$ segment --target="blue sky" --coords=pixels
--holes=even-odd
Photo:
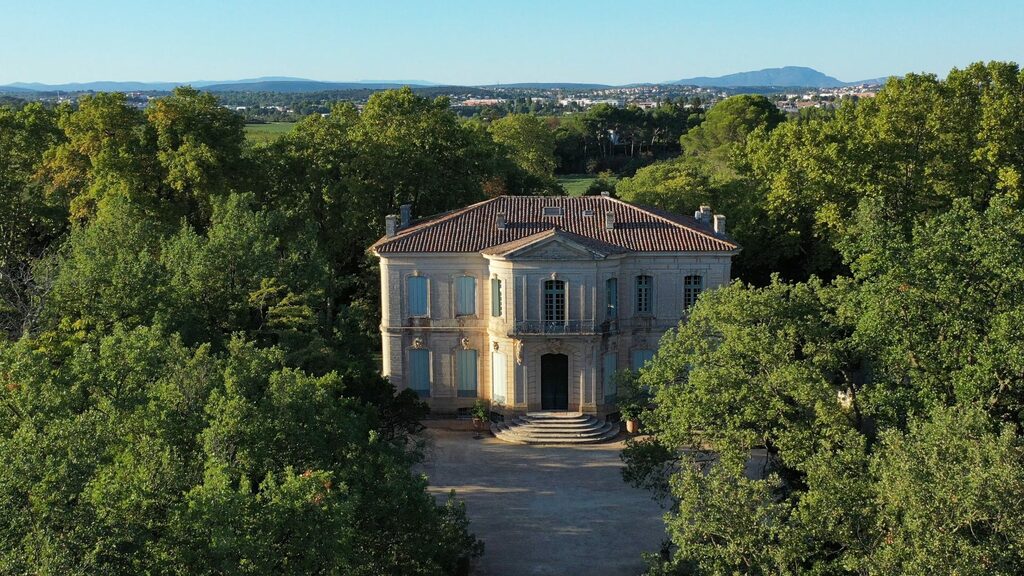
[[[939,73],[980,60],[1012,60],[1024,64],[1024,1],[871,0],[841,1],[646,0],[641,2],[592,0],[545,0],[322,1],[132,0],[0,0],[0,84],[18,81],[51,83],[102,80],[176,81],[241,78],[276,75],[340,81],[375,79],[419,79],[443,83],[470,84],[553,81],[614,83],[651,82],[788,65],[810,66],[845,81],[916,71]]]

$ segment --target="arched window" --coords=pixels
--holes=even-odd
[[[476,350],[468,350],[462,349],[455,352],[456,365],[457,391],[458,397],[467,397],[471,398],[477,396],[478,382],[478,354]]]
[[[428,316],[428,281],[426,277],[420,276],[409,276],[407,279],[407,304],[409,316]]]
[[[409,352],[408,387],[414,391],[421,397],[426,398],[431,396],[431,362],[430,351],[426,349],[411,349]]]
[[[617,287],[617,278],[610,278],[606,280],[606,319],[613,319],[617,317],[618,300]]]
[[[544,321],[547,323],[564,323],[566,316],[566,301],[565,282],[561,280],[546,280],[544,283]]]
[[[463,316],[474,315],[476,312],[476,289],[475,278],[471,276],[458,276],[456,279],[456,316]]]
[[[491,280],[491,315],[494,317],[498,317],[502,316],[502,281],[496,277]]]

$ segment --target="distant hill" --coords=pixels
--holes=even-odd
[[[237,91],[242,92],[265,92],[298,93],[361,89],[377,90],[395,88],[400,88],[407,84],[394,83],[329,82],[325,82],[305,80],[297,80],[293,81],[275,81],[243,82],[208,85],[201,88],[208,91],[215,92]]]
[[[780,68],[773,68],[737,73],[716,77],[698,77],[682,79],[670,83],[678,85],[689,85],[701,87],[746,87],[763,86],[786,87],[809,87],[820,88],[845,86],[852,83],[847,83],[808,67],[788,66]]]
[[[433,83],[410,81],[321,82],[302,78],[278,76],[235,80],[203,80],[183,82],[163,82],[107,81],[55,84],[31,83],[18,82],[0,87],[0,92],[81,92],[94,91],[125,92],[168,91],[178,86],[187,85],[212,91],[257,91],[280,92],[309,92],[329,90],[360,89],[379,89],[399,87],[406,85],[419,86],[437,86]]]

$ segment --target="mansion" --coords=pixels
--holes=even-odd
[[[568,197],[502,196],[426,219],[412,222],[410,205],[403,206],[401,215],[387,217],[386,234],[370,248],[381,261],[383,372],[399,389],[412,388],[437,412],[454,413],[481,399],[490,400],[493,411],[508,415],[543,410],[581,412],[601,416],[615,411],[616,370],[640,367],[653,356],[663,333],[676,326],[702,291],[729,283],[731,259],[741,248],[725,234],[725,218],[703,205],[693,218],[637,206],[606,196]]]

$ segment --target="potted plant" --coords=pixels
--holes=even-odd
[[[635,372],[624,370],[616,375],[617,383],[617,389],[619,393],[617,404],[628,434],[635,434],[639,431],[641,414],[648,407],[650,400],[650,395],[644,388],[639,385]]]
[[[473,418],[474,429],[479,432],[484,430],[488,421],[490,420],[490,406],[488,402],[482,399],[477,399],[470,412]]]

